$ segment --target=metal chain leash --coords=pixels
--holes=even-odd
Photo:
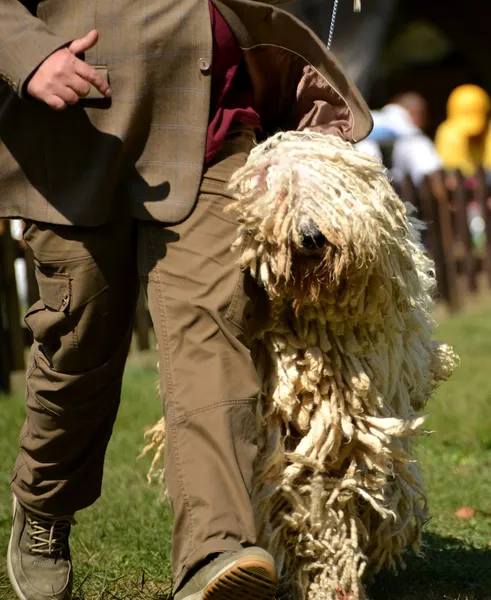
[[[339,0],[334,0],[329,33],[327,47],[329,50],[331,49],[334,31],[336,20],[339,4]],[[361,0],[354,0],[353,10],[358,13],[361,9]]]
[[[330,50],[332,45],[332,42],[334,31],[338,8],[339,4],[339,0],[334,0],[333,8],[332,13],[329,33],[327,45],[328,50]]]

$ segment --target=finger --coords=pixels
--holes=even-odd
[[[56,90],[55,95],[57,96],[68,105],[72,105],[76,104],[79,100],[78,94],[74,92],[71,88],[63,86],[65,87],[60,87],[60,89]]]
[[[109,85],[99,73],[94,68],[82,61],[78,60],[75,65],[75,72],[82,78],[87,81],[95,87],[100,93],[106,97],[110,97],[112,93],[111,89]]]
[[[64,110],[67,106],[67,105],[60,97],[55,95],[52,95],[45,100],[45,101],[48,106],[55,110],[60,111]]]
[[[89,94],[90,90],[90,85],[88,81],[77,75],[73,75],[67,83],[67,86],[71,89],[80,97],[85,97]]]
[[[97,43],[98,39],[98,30],[92,30],[82,38],[73,41],[68,48],[74,55],[80,54],[88,50],[93,47]]]

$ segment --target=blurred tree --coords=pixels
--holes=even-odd
[[[487,89],[491,89],[491,71],[489,67],[491,60],[491,46],[489,42],[491,31],[491,3],[480,0],[468,0],[464,3],[460,0],[447,0],[443,3],[425,0],[401,0],[402,5],[416,17],[421,17],[432,23],[442,30],[455,46],[458,52],[466,57],[477,69],[484,85]]]

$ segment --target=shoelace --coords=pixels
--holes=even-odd
[[[27,520],[29,527],[28,535],[34,543],[29,545],[29,551],[34,554],[39,555],[46,556],[54,558],[62,554],[66,546],[71,527],[75,522],[74,518],[46,519],[36,515],[28,515]]]

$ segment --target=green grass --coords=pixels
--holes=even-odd
[[[426,474],[433,518],[425,529],[425,559],[408,554],[406,570],[397,574],[382,573],[369,588],[370,600],[491,600],[491,310],[480,310],[471,314],[453,317],[439,327],[438,338],[453,344],[462,358],[462,364],[450,382],[444,385],[428,406],[429,415],[428,426],[437,433],[420,441],[419,455]],[[156,420],[160,410],[155,387],[156,371],[147,364],[129,366],[126,373],[122,405],[108,453],[102,498],[91,508],[77,515],[78,525],[74,530],[72,547],[76,570],[75,590],[77,600],[160,600],[168,597],[171,517],[167,505],[157,503],[157,492],[146,487],[145,476],[148,460],[135,461],[144,426]],[[9,477],[16,452],[18,432],[23,419],[22,397],[0,398],[2,414],[0,427],[0,600],[13,600],[4,570],[4,560],[10,528]],[[457,519],[454,512],[462,506],[474,507],[479,511],[473,519]]]
[[[168,597],[170,573],[170,549],[171,517],[167,504],[159,503],[157,489],[149,489],[145,478],[149,460],[135,460],[142,445],[142,432],[144,427],[156,421],[160,412],[160,404],[157,394],[155,369],[129,366],[126,373],[123,399],[116,427],[108,450],[102,496],[95,505],[75,516],[78,524],[73,530],[72,549],[76,567],[75,587],[77,600],[130,600],[159,600]],[[12,465],[16,453],[18,432],[23,419],[23,401],[21,397],[0,398],[2,417],[0,428],[0,600],[13,600],[5,573],[5,557],[11,520],[8,484]]]
[[[443,385],[428,405],[428,428],[436,431],[432,436],[422,439],[419,446],[419,457],[424,470],[429,493],[432,519],[425,529],[425,559],[409,556],[407,570],[395,576],[391,573],[382,573],[370,590],[372,600],[441,600],[491,600],[491,311],[487,309],[472,314],[456,316],[440,325],[436,337],[453,345],[461,358],[461,364],[450,381]],[[478,509],[476,517],[469,519],[459,519],[454,514],[462,505]]]

